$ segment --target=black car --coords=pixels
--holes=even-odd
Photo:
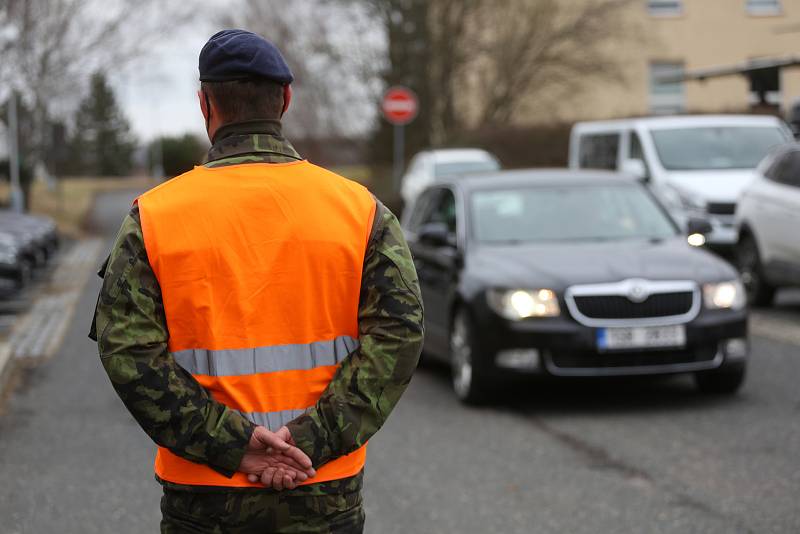
[[[33,268],[33,260],[19,245],[18,239],[13,235],[0,231],[0,297],[6,296],[23,287],[30,281]]]
[[[43,267],[55,253],[59,244],[59,238],[55,223],[50,219],[45,217],[23,213],[18,213],[8,210],[0,210],[0,231],[11,234],[17,239],[19,245],[32,259],[35,267]]]
[[[420,280],[425,308],[425,355],[450,362],[455,393],[466,402],[479,401],[489,388],[510,375],[538,374],[571,377],[692,373],[702,391],[734,393],[743,381],[748,353],[747,314],[744,292],[736,272],[728,263],[698,246],[710,227],[705,220],[691,221],[691,237],[682,232],[664,209],[642,184],[617,174],[591,171],[540,170],[503,172],[434,185],[421,195],[413,211],[403,219]]]

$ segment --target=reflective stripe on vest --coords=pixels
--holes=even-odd
[[[306,162],[282,164],[245,164],[209,169],[201,166],[146,193],[138,199],[145,245],[149,260],[161,287],[169,335],[169,349],[177,362],[211,393],[212,397],[256,423],[275,431],[315,404],[345,358],[358,347],[357,313],[363,262],[375,207],[374,200],[365,188]],[[164,448],[159,448],[154,469],[161,479],[178,484],[218,486],[254,486],[239,472],[230,479],[205,466],[182,459]],[[356,475],[365,465],[366,446],[319,468],[316,477],[306,483],[317,483]]]

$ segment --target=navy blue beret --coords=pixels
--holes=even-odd
[[[268,79],[285,85],[293,82],[293,75],[277,47],[259,35],[240,29],[232,29],[218,32],[211,37],[200,52],[199,61],[200,80],[212,82],[233,81],[261,79]]]

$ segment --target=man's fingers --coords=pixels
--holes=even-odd
[[[273,477],[273,481],[272,487],[281,492],[284,488],[284,483],[285,471],[282,469],[277,469]]]
[[[261,483],[266,487],[273,487],[273,480],[276,469],[271,466],[263,471],[261,478]]]
[[[281,439],[292,445],[295,445],[294,441],[289,430],[287,426],[282,426],[276,433]]]
[[[273,448],[275,451],[284,452],[292,446],[274,433],[262,426],[257,426],[253,433],[253,438],[259,442],[265,449]]]
[[[271,456],[270,463],[274,465],[275,464],[283,465],[295,470],[302,471],[306,472],[309,476],[314,476],[315,472],[310,466],[303,465],[298,462],[293,458],[285,455],[286,454],[276,454]]]
[[[281,451],[281,454],[287,456],[297,462],[302,469],[308,469],[312,467],[312,463],[310,458],[301,450],[295,446],[288,446],[289,448],[285,450]]]
[[[283,481],[283,485],[285,489],[295,489],[296,485],[292,479],[287,475],[285,475]]]
[[[249,482],[254,483],[255,483],[259,482],[260,478],[257,475],[253,474],[248,474],[247,477]]]

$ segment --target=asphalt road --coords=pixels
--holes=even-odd
[[[450,391],[446,371],[423,365],[386,427],[370,443],[365,494],[368,533],[535,533],[662,532],[667,533],[800,532],[800,345],[754,336],[751,372],[740,395],[724,399],[699,395],[687,378],[569,383],[536,383],[506,391],[491,408],[467,409],[457,403]],[[55,358],[28,373],[0,419],[0,533],[138,533],[158,531],[160,489],[151,472],[154,448],[117,399],[99,364],[95,346],[86,336],[100,280],[93,277],[80,299],[74,319]],[[130,195],[115,194],[102,197],[95,210],[95,223],[111,239],[130,201]],[[784,325],[800,325],[800,307],[789,302],[776,312]]]

